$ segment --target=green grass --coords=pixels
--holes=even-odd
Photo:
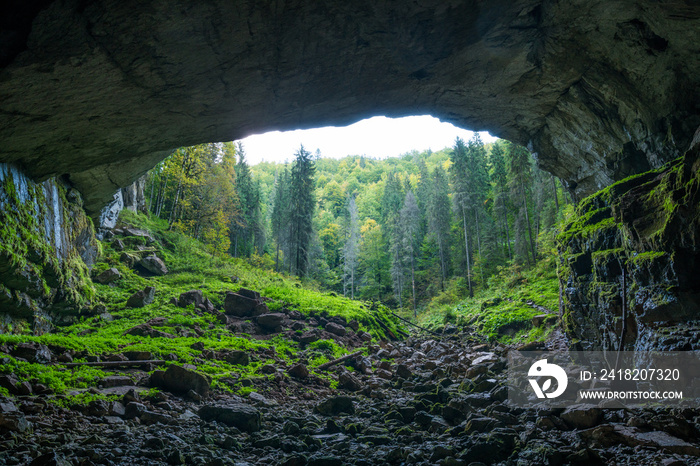
[[[555,254],[543,254],[536,265],[530,269],[523,269],[516,265],[500,267],[498,273],[488,279],[489,289],[476,291],[474,298],[464,299],[456,305],[452,304],[439,304],[429,305],[427,309],[418,316],[417,324],[431,328],[439,328],[449,323],[459,326],[471,325],[489,340],[509,344],[514,344],[532,341],[543,341],[548,337],[552,328],[532,328],[531,319],[542,312],[524,303],[529,300],[556,313],[559,305],[559,293]]]
[[[298,360],[301,349],[297,343],[280,336],[264,339],[256,339],[244,334],[232,334],[214,315],[198,313],[192,306],[183,309],[169,302],[190,289],[200,289],[218,308],[222,305],[227,292],[236,291],[243,287],[255,290],[272,300],[266,303],[272,311],[285,309],[298,311],[309,316],[343,316],[349,321],[355,319],[360,323],[360,328],[372,334],[374,338],[386,338],[388,330],[397,335],[401,329],[386,308],[340,297],[309,288],[313,283],[256,268],[244,260],[225,257],[213,257],[202,244],[177,232],[167,231],[167,223],[126,211],[119,220],[123,223],[148,230],[157,242],[148,246],[167,264],[170,273],[161,277],[142,277],[119,260],[122,252],[114,250],[110,241],[101,243],[102,253],[93,271],[93,276],[111,267],[117,268],[123,276],[111,285],[95,284],[96,299],[106,307],[102,311],[80,315],[72,325],[57,328],[51,333],[35,336],[24,333],[0,334],[0,345],[30,341],[46,344],[55,351],[73,350],[83,356],[74,360],[81,363],[87,355],[106,355],[132,351],[150,351],[156,359],[170,360],[175,356],[177,364],[188,363],[196,365],[197,370],[210,376],[213,388],[243,394],[252,390],[240,384],[241,380],[268,377],[259,373],[260,366],[276,362],[271,355],[289,364]],[[23,378],[44,384],[57,393],[94,386],[108,373],[98,368],[84,366],[68,370],[59,365],[55,366],[30,363],[9,358],[9,363],[0,366],[0,373],[13,373]],[[305,349],[311,368],[348,353],[348,349],[334,341],[320,340]],[[204,359],[201,351],[191,348],[194,343],[203,343],[205,350],[246,350],[252,357],[248,366],[232,365],[224,361]],[[126,330],[155,318],[164,318],[164,323],[153,328],[174,335],[178,338],[154,338],[125,335]],[[128,308],[125,303],[131,294],[147,286],[154,286],[156,290],[154,303],[142,308]],[[137,245],[146,246],[144,239],[123,238],[127,252],[136,252]],[[233,375],[239,383],[232,386],[229,379]],[[100,315],[105,309],[109,316]]]

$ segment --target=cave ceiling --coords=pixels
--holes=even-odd
[[[129,184],[177,147],[205,142],[234,140],[265,131],[348,124],[373,115],[399,116],[429,114],[467,129],[485,130],[534,150],[539,166],[564,180],[579,199],[625,176],[658,166],[684,152],[700,122],[700,3],[691,0],[441,1],[229,1],[42,0],[5,2],[0,9],[0,161],[17,163],[37,179],[64,175],[83,193],[88,211],[95,212],[108,201],[116,189]]]

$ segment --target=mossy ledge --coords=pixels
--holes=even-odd
[[[38,334],[48,331],[51,321],[50,316],[76,315],[93,304],[95,290],[89,276],[89,269],[98,257],[98,247],[92,222],[84,212],[80,195],[61,179],[55,178],[39,183],[32,182],[18,167],[7,164],[0,164],[0,333],[10,332],[29,327]]]
[[[689,321],[700,320],[700,282],[694,278],[700,273],[700,154],[700,145],[696,145],[683,156],[657,169],[622,180],[581,201],[574,216],[557,238],[559,254],[558,275],[562,291],[563,321],[567,330],[583,349],[664,349],[669,350],[700,349],[700,340],[696,334],[684,339],[666,337],[679,333],[673,330]]]

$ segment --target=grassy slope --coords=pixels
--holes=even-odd
[[[418,323],[431,328],[437,328],[449,323],[460,326],[470,325],[491,340],[515,344],[546,339],[553,327],[533,328],[531,324],[532,317],[543,313],[524,303],[528,300],[546,308],[556,315],[559,305],[559,292],[556,268],[556,253],[553,249],[549,253],[543,253],[535,267],[524,269],[515,265],[507,267],[499,267],[499,273],[488,279],[489,289],[477,291],[474,298],[463,299],[458,305],[448,303],[442,304],[439,295],[418,318]]]
[[[178,363],[192,363],[212,377],[214,388],[243,392],[247,389],[241,385],[231,386],[221,381],[234,374],[242,379],[259,376],[256,369],[277,359],[297,360],[300,349],[297,343],[279,336],[263,340],[254,339],[244,334],[233,335],[210,314],[199,315],[193,308],[181,309],[168,302],[186,290],[198,288],[217,306],[221,305],[227,291],[235,291],[242,287],[252,289],[271,299],[267,304],[272,312],[282,308],[295,309],[307,315],[339,315],[359,321],[361,329],[369,332],[376,338],[385,338],[388,330],[396,333],[399,328],[383,306],[371,310],[364,303],[304,288],[298,280],[252,267],[246,261],[227,258],[213,258],[202,244],[175,232],[169,232],[163,222],[126,212],[122,218],[123,222],[149,231],[158,240],[154,245],[157,255],[165,260],[170,272],[162,277],[141,277],[119,260],[120,252],[115,251],[107,241],[102,244],[102,254],[93,274],[111,267],[117,268],[123,276],[113,285],[96,285],[98,299],[103,302],[112,319],[99,315],[81,316],[76,323],[41,336],[0,334],[0,344],[13,344],[25,341],[34,341],[48,345],[55,351],[72,350],[76,352],[76,362],[85,361],[88,355],[105,355],[127,351],[151,351],[156,358],[166,358],[170,355],[176,355]],[[10,357],[0,361],[0,373],[12,373],[48,386],[58,394],[72,389],[93,387],[106,373],[100,369],[88,367],[66,370],[61,367],[23,362]],[[196,342],[202,342],[206,350],[243,349],[259,355],[247,366],[232,365],[223,361],[202,359],[201,351],[190,348]],[[304,354],[312,367],[344,354],[348,351],[333,341],[322,340],[308,346]],[[128,329],[156,317],[167,318],[164,327],[153,327],[166,332],[191,335],[173,339],[140,337],[122,334]],[[125,306],[129,295],[147,286],[155,286],[155,302],[143,308],[132,309]],[[145,241],[127,237],[127,250],[137,248],[139,241],[145,246]]]

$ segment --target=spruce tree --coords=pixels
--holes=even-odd
[[[309,266],[309,256],[313,230],[313,216],[315,207],[314,178],[315,166],[310,152],[306,151],[302,145],[295,155],[296,157],[291,171],[290,200],[289,206],[290,212],[290,228],[291,260],[290,265],[295,273],[301,277],[305,276]]]

